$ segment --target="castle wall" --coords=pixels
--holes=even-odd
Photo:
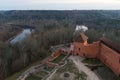
[[[74,50],[73,48],[74,55],[80,55],[82,57],[92,58],[96,58],[96,57],[99,52],[99,42],[96,42],[92,44],[88,44],[86,47],[83,43],[75,42],[73,43],[74,47]]]
[[[119,54],[114,50],[105,45],[106,44],[101,43],[98,41],[99,42],[95,42],[91,44],[88,44],[86,47],[83,43],[75,42],[73,43],[74,47],[73,51],[73,55],[78,55],[82,57],[89,58],[97,58],[107,66],[115,73],[118,75],[120,75],[120,54]]]
[[[107,46],[101,43],[101,50],[99,55],[98,56],[99,59],[107,66],[112,69],[112,71],[116,73],[118,75],[120,75],[120,54],[119,54],[115,51]]]

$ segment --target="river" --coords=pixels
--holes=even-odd
[[[26,36],[31,35],[31,34],[34,30],[35,29],[28,28],[24,28],[22,32],[14,38],[12,40],[8,41],[13,44],[17,42],[19,42],[23,40]],[[76,25],[76,27],[75,31],[83,30],[84,32],[89,29],[87,28],[89,27],[87,27],[83,25]]]
[[[33,30],[31,32],[31,29],[27,28],[29,29],[25,29],[21,32],[23,33],[21,33],[11,40],[10,39],[10,43],[14,44],[14,43],[22,41],[26,36],[31,35],[31,34]]]

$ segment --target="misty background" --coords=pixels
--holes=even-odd
[[[102,9],[107,10],[105,9],[110,10],[112,9],[113,11],[114,9],[116,10],[120,9],[120,0],[0,0],[0,10],[77,10],[75,9],[79,10],[83,10],[96,9],[100,9],[98,10]]]

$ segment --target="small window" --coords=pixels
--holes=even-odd
[[[78,56],[79,54],[80,53],[75,54]]]
[[[80,51],[80,48],[77,49]]]
[[[86,55],[84,52],[83,54],[84,58]]]

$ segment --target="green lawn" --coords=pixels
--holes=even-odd
[[[84,72],[79,72],[79,70],[76,68],[75,64],[72,61],[68,61],[66,65],[58,69],[56,72],[56,73],[53,74],[53,77],[50,80],[71,80],[72,79],[61,77],[61,75],[67,72],[68,73],[68,72],[72,74],[75,74],[73,75],[74,78],[72,80],[88,80],[86,79],[87,78],[87,75]],[[72,75],[71,76],[72,76]],[[74,76],[75,75],[75,76]]]
[[[59,63],[65,56],[64,54],[61,54],[51,62],[55,63]]]
[[[44,76],[48,74],[48,73],[44,71],[40,71],[36,73],[39,75]]]
[[[85,59],[81,62],[94,65],[95,64],[100,64],[100,61],[96,59],[87,58]]]
[[[49,71],[51,71],[55,68],[51,67],[46,67],[48,66],[44,67],[44,70]]]
[[[30,75],[32,76],[28,76],[25,80],[40,80],[43,79],[36,76],[32,75]]]

